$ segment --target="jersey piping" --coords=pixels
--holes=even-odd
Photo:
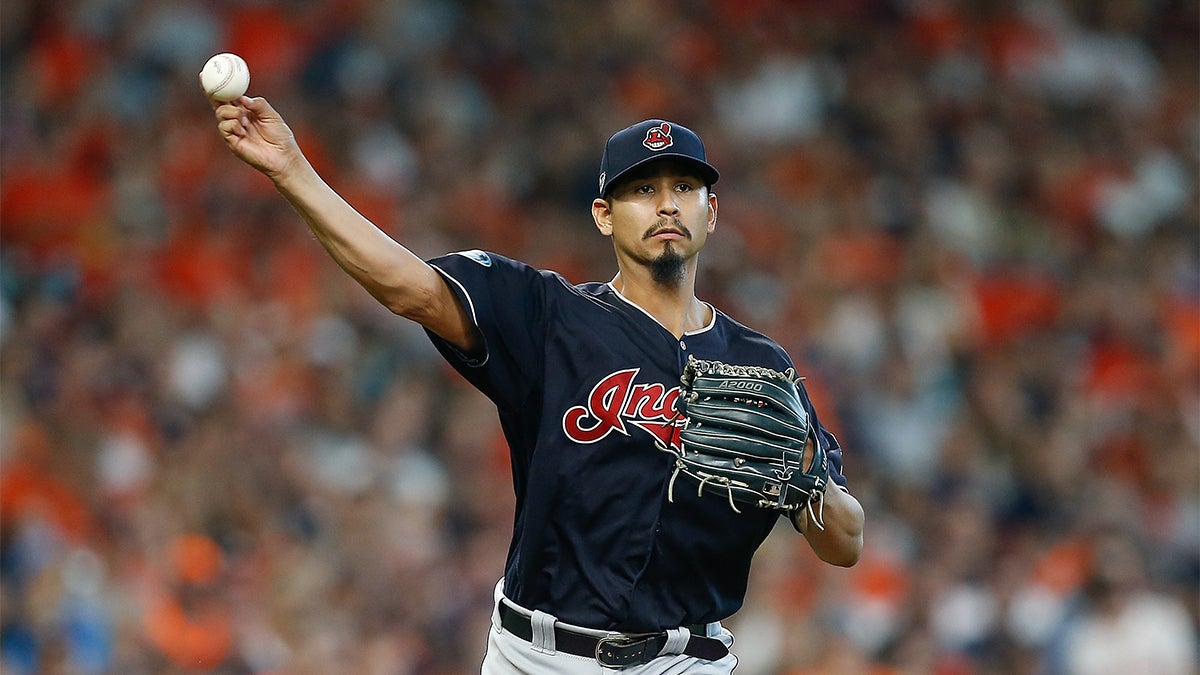
[[[638,310],[654,321],[667,332],[671,332],[652,314],[633,301],[624,296],[611,282],[607,282],[607,286],[611,289],[615,296],[625,303]],[[716,325],[717,311],[709,302],[701,301],[710,311],[711,317],[707,325],[700,328],[684,332],[683,336],[697,335],[710,330]]]
[[[462,295],[466,299],[472,325],[479,328],[474,302],[469,292],[463,284],[451,275],[436,265],[429,265],[444,278],[457,286]],[[467,355],[455,346],[444,340],[446,345],[457,353],[466,365],[476,368],[481,367],[487,363],[490,354],[484,337],[484,346],[482,358]]]

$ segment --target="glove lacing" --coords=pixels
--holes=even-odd
[[[790,367],[783,372],[761,366],[728,364],[720,361],[705,361],[689,355],[688,360],[693,367],[693,377],[701,372],[728,376],[770,378],[797,383],[804,381],[805,377],[797,375],[795,369]],[[824,492],[813,491],[809,496],[804,507],[808,515],[808,521],[814,523],[818,529],[824,531],[823,515],[824,501]],[[736,513],[742,513],[737,507],[733,498],[733,481],[726,477],[701,473],[702,478],[697,489],[697,496],[702,496],[704,486],[711,481],[726,485],[729,507]],[[673,489],[677,476],[687,467],[682,459],[676,456],[675,467],[668,484],[668,502],[673,504]],[[676,453],[656,438],[655,445],[660,450],[674,454]],[[675,422],[682,414],[677,411],[670,421]]]
[[[824,491],[812,491],[804,507],[808,516],[808,522],[815,524],[818,529],[824,531],[823,513],[824,503]],[[700,473],[703,477],[700,481],[697,490],[697,497],[702,496],[704,485],[711,481],[723,484],[727,487],[728,504],[735,513],[741,514],[734,501],[732,489],[734,482],[725,477]],[[673,490],[676,479],[685,466],[683,460],[677,458],[675,462],[675,468],[668,482],[667,498],[670,504],[674,501]],[[672,452],[660,442],[656,442],[657,449],[667,452]]]
[[[805,508],[809,517],[807,521],[816,525],[819,530],[824,531],[823,517],[824,497],[824,492],[820,491],[813,491],[810,495],[807,501]],[[818,505],[814,513],[814,503]]]
[[[717,361],[704,361],[689,355],[689,364],[693,364],[696,375],[702,372],[709,374],[717,374],[726,376],[739,377],[773,378],[789,382],[798,383],[804,381],[805,377],[797,375],[795,369],[791,367],[782,372],[762,366],[729,364]]]

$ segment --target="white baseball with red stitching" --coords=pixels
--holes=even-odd
[[[246,62],[238,55],[231,53],[221,53],[213,56],[207,61],[199,75],[201,84],[207,96],[221,102],[229,102],[243,95],[247,91],[250,80],[250,74]]]

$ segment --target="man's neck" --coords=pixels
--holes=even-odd
[[[711,308],[697,299],[694,293],[695,274],[691,271],[676,285],[663,285],[651,279],[648,273],[630,274],[623,269],[610,283],[624,297],[651,315],[678,339],[686,333],[704,327],[711,321]]]

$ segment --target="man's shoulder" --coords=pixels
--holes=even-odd
[[[726,343],[731,351],[747,363],[752,362],[780,369],[790,367],[791,360],[786,351],[777,341],[759,330],[752,328],[730,316],[714,306],[715,321],[719,329],[725,336]]]
[[[494,270],[513,269],[534,271],[532,267],[520,261],[498,253],[477,249],[471,249],[450,252],[428,259],[428,263],[436,267],[467,265],[468,261],[483,269]]]
[[[766,342],[778,346],[776,342],[770,337],[764,333],[743,323],[732,317],[722,310],[714,306],[715,321],[727,332],[731,334]]]
[[[607,283],[601,282],[572,283],[557,271],[541,268],[503,254],[479,249],[472,249],[447,253],[427,260],[428,264],[457,279],[463,272],[478,279],[479,284],[502,278],[516,279],[523,278],[525,283],[539,284],[545,287],[549,293],[583,296],[595,299],[608,295],[609,288]]]

